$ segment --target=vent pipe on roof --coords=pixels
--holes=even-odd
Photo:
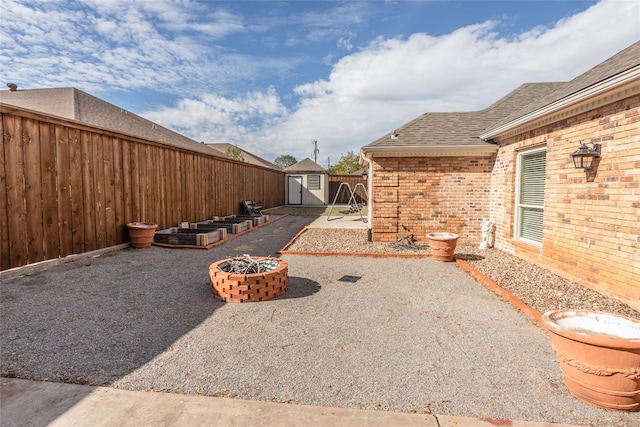
[[[17,91],[17,85],[14,83],[7,83],[7,86],[11,92]]]

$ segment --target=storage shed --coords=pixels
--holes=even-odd
[[[324,205],[328,204],[329,194],[329,175],[327,170],[320,166],[309,158],[305,159],[284,169],[285,173],[286,187],[286,203],[289,205]]]

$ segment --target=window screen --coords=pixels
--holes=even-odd
[[[518,226],[517,235],[518,239],[541,245],[543,233],[543,214],[545,182],[546,160],[546,149],[542,150],[537,150],[533,152],[523,153],[519,155],[519,178],[518,201],[517,212],[518,216],[517,221]]]

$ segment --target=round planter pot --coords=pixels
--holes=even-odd
[[[426,234],[433,259],[438,261],[449,262],[453,261],[455,249],[459,235],[457,234],[446,232],[434,232]]]
[[[214,295],[226,302],[254,302],[271,300],[287,292],[288,278],[288,264],[281,259],[264,257],[252,257],[252,259],[266,265],[267,271],[250,274],[238,274],[228,272],[231,259],[224,259],[211,264],[209,270],[211,290]]]
[[[640,321],[626,317],[586,310],[559,310],[545,313],[541,320],[550,333],[553,348],[556,353],[565,382],[571,394],[587,403],[602,408],[627,411],[636,411],[640,405]]]
[[[152,223],[140,222],[133,222],[127,224],[128,231],[131,242],[131,246],[134,248],[139,249],[149,248],[152,244],[155,232],[157,228],[157,224]]]

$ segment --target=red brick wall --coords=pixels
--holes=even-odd
[[[616,296],[635,307],[640,307],[640,96],[634,96],[502,141],[491,179],[491,218],[497,226],[496,235],[496,246],[545,267],[563,276],[604,293]],[[519,150],[542,144],[547,145],[547,167],[545,187],[544,232],[542,248],[514,240],[514,218],[516,157]],[[583,170],[574,168],[569,154],[577,149],[580,141],[602,143],[602,156],[598,161],[595,171],[587,175]]]
[[[412,233],[417,242],[425,241],[427,233],[433,231],[446,231],[460,234],[460,243],[480,244],[481,236],[481,225],[483,218],[489,218],[489,189],[494,156],[486,157],[427,157],[405,158],[373,158],[374,187],[372,196],[374,207],[372,222],[372,236],[374,241],[390,242],[398,240],[399,236]]]
[[[562,276],[608,295],[614,296],[640,310],[640,94],[501,141],[501,147],[496,157],[373,158],[374,173],[372,235],[374,241],[390,242],[405,234],[412,233],[417,241],[424,241],[426,233],[432,231],[448,231],[460,234],[460,243],[478,244],[481,238],[480,227],[483,218],[489,217],[496,225],[495,246],[542,266]],[[516,160],[519,151],[542,145],[547,146],[547,168],[545,188],[544,233],[542,248],[514,240],[516,173]],[[577,149],[580,141],[602,143],[602,157],[597,161],[595,171],[589,174],[574,168],[569,154]]]

